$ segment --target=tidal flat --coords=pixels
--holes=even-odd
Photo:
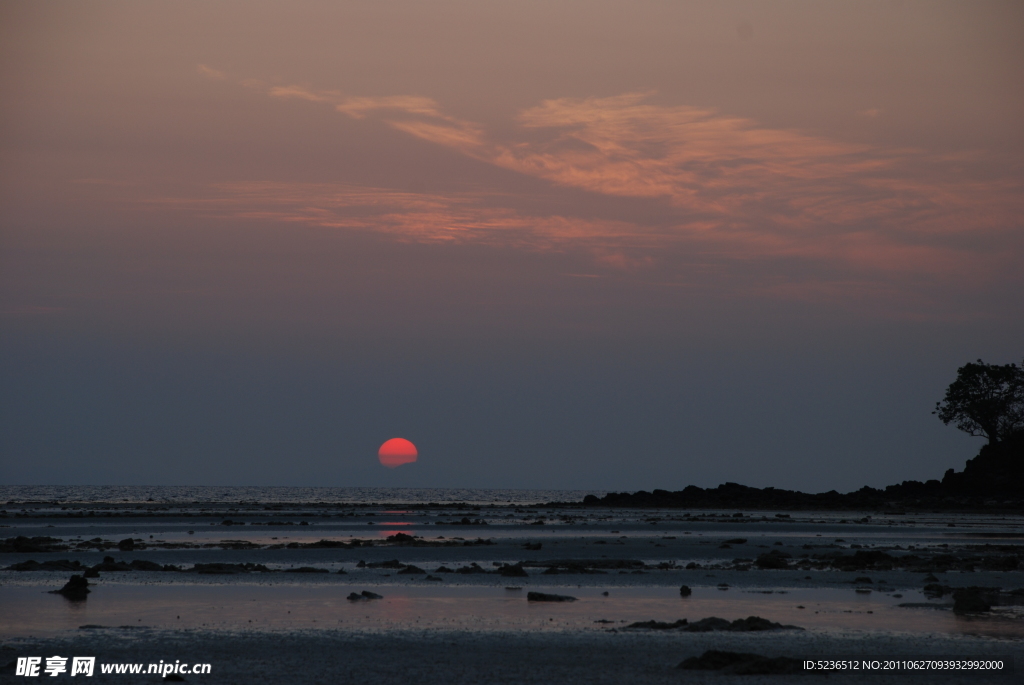
[[[2,678],[12,679],[18,655],[86,654],[108,662],[209,662],[211,674],[186,676],[188,682],[511,682],[738,682],[779,681],[778,675],[733,675],[676,668],[684,660],[714,649],[796,659],[921,656],[1001,658],[1024,667],[1024,516],[980,513],[649,510],[546,505],[144,502],[112,503],[8,503],[0,520],[0,627]],[[1008,680],[1021,676],[1002,673],[846,672],[806,677],[855,682]],[[787,627],[770,630],[694,630],[696,622],[715,616],[730,622],[753,616]],[[74,600],[55,594],[73,574],[88,576],[88,598]],[[575,602],[529,601],[530,592],[573,597]],[[127,682],[125,675],[97,673],[95,682]],[[966,606],[965,592],[983,605]]]

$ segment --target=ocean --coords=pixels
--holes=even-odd
[[[214,503],[363,504],[392,503],[396,504],[461,503],[476,505],[532,505],[550,502],[579,502],[588,494],[603,496],[607,490],[537,490],[515,489],[316,487],[264,486],[44,486],[0,485],[0,501],[9,505],[28,502],[131,503]]]

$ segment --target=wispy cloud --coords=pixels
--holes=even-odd
[[[709,108],[659,104],[654,93],[627,93],[610,98],[553,98],[519,112],[516,127],[499,134],[483,125],[451,115],[434,99],[418,95],[358,96],[295,85],[273,86],[250,84],[271,96],[325,104],[351,119],[375,119],[402,134],[462,153],[465,157],[564,187],[615,198],[644,199],[660,207],[657,220],[603,220],[569,209],[556,214],[525,214],[505,189],[468,193],[406,193],[389,189],[317,184],[228,184],[215,187],[215,199],[188,202],[192,209],[224,216],[385,233],[397,240],[476,242],[535,250],[585,250],[603,268],[634,270],[656,269],[668,250],[687,250],[699,259],[744,263],[798,259],[838,275],[805,280],[816,294],[835,292],[835,288],[879,292],[879,277],[984,280],[989,272],[1005,271],[1021,250],[1020,239],[1005,240],[997,251],[990,237],[1019,232],[1024,206],[1021,178],[990,178],[963,171],[985,163],[984,154],[932,155],[925,151],[860,144],[794,130],[772,128]],[[775,292],[790,293],[794,286],[776,282]]]
[[[326,228],[340,228],[390,234],[396,239],[423,242],[473,242],[506,246],[513,245],[536,250],[556,249],[574,241],[593,241],[593,248],[610,251],[626,234],[637,240],[645,233],[639,226],[625,222],[586,220],[569,216],[546,216],[524,215],[501,204],[501,195],[486,193],[460,193],[440,194],[403,192],[382,188],[310,183],[251,182],[218,184],[208,190],[212,196],[202,199],[191,197],[158,197],[145,200],[146,205],[187,210],[207,217],[298,223]],[[656,240],[656,232],[648,231],[648,239]]]
[[[290,85],[288,86],[276,86],[270,87],[268,91],[270,96],[285,99],[300,99],[312,102],[332,102],[337,101],[341,97],[340,93],[333,91],[326,91],[318,93],[304,87],[296,85]],[[258,87],[263,85],[258,82],[251,85]]]
[[[228,77],[224,72],[214,69],[203,64],[198,64],[197,69],[198,73],[210,79],[217,80],[226,80]]]

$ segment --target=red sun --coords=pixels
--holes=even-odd
[[[417,449],[413,443],[403,438],[393,438],[382,444],[379,449],[378,456],[380,463],[385,466],[393,469],[404,464],[416,462],[418,455]]]

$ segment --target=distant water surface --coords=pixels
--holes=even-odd
[[[570,502],[579,501],[589,494],[604,496],[608,491],[596,490],[536,490],[514,489],[424,488],[300,487],[274,486],[0,486],[0,501],[10,504],[27,502],[138,503],[148,502],[181,503],[279,503],[306,504],[320,503],[343,504],[398,503],[406,504],[429,503],[462,503],[479,505],[500,504],[528,505],[556,501]]]

